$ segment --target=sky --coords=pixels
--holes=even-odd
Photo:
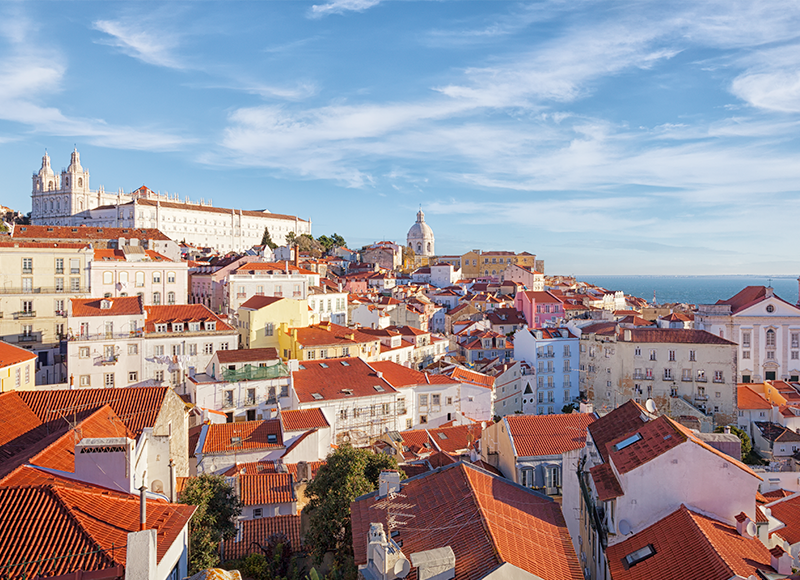
[[[352,248],[385,239],[403,242],[420,206],[435,234],[437,254],[459,254],[473,249],[527,251],[544,260],[547,274],[798,274],[797,223],[800,206],[800,3],[781,1],[594,2],[586,0],[523,2],[486,1],[300,0],[285,2],[44,2],[0,3],[0,203],[30,212],[31,178],[47,149],[58,172],[76,145],[95,189],[132,191],[141,185],[223,207],[268,210],[312,219],[314,235],[340,233]]]

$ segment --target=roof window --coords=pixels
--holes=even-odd
[[[231,445],[241,445],[242,439],[240,436],[235,436],[231,437]]]
[[[323,396],[321,394],[317,393],[312,393],[312,397],[316,400],[322,400],[323,398]]]
[[[103,309],[111,309],[113,303],[109,300],[102,300],[100,304],[100,308]]]
[[[348,367],[351,365],[346,361],[340,361],[342,366]]]
[[[277,443],[277,435],[275,434],[268,434],[267,437],[267,442],[270,443]]]
[[[302,365],[298,365],[298,370],[306,370],[306,368]]]
[[[651,544],[650,544],[633,552],[627,555],[623,559],[626,569],[631,567],[651,557],[656,554],[655,547]]]
[[[345,396],[352,396],[353,394],[353,390],[351,389],[342,389],[342,393],[343,392]]]
[[[322,368],[328,368],[328,365],[325,363],[321,363],[320,366]]]
[[[637,432],[633,435],[619,442],[613,446],[615,451],[619,451],[641,440],[642,438],[641,434]]]
[[[439,434],[438,432],[438,437],[443,440],[447,439],[448,438],[446,434],[441,432]]]
[[[385,391],[384,387],[379,385],[375,385],[374,387],[375,391],[379,392],[383,392]]]

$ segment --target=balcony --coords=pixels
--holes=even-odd
[[[544,352],[540,354],[538,354],[538,357],[543,358],[553,358],[555,357],[555,353],[553,352]]]
[[[118,362],[119,356],[115,355],[111,357],[104,357],[96,359],[96,364],[103,366],[113,366]]]
[[[23,294],[62,294],[66,292],[64,288],[60,286],[19,287],[6,286],[8,287],[0,287],[0,294],[4,295]],[[70,288],[69,293],[76,294],[84,294],[88,293],[88,289],[80,287],[74,288]]]
[[[707,401],[709,397],[707,396],[709,395],[702,394],[698,394],[694,396],[694,399],[697,401]]]
[[[696,379],[697,382],[707,382],[707,377],[703,376],[698,376]]]
[[[22,343],[23,342],[37,342],[38,340],[36,336],[34,335],[28,335],[24,334],[18,336],[18,342]]]
[[[36,316],[36,311],[21,311],[13,313],[14,319],[35,318]]]

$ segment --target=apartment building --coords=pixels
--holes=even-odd
[[[521,329],[514,336],[514,358],[519,361],[524,361],[536,376],[527,378],[522,395],[521,413],[539,415],[546,414],[561,413],[565,406],[573,405],[577,408],[580,392],[580,357],[579,338],[567,328],[549,328],[547,329]]]

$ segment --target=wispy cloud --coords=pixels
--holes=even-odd
[[[136,22],[120,20],[98,20],[93,23],[93,28],[111,37],[100,41],[119,48],[123,53],[151,65],[183,70],[190,67],[175,52],[179,44],[179,36],[175,33],[171,33],[161,30],[155,31],[151,28],[145,26],[143,21],[137,19]]]
[[[324,17],[331,14],[341,14],[349,11],[362,12],[380,3],[382,0],[332,0],[324,4],[314,5],[310,8],[307,14],[309,18],[316,19]]]

